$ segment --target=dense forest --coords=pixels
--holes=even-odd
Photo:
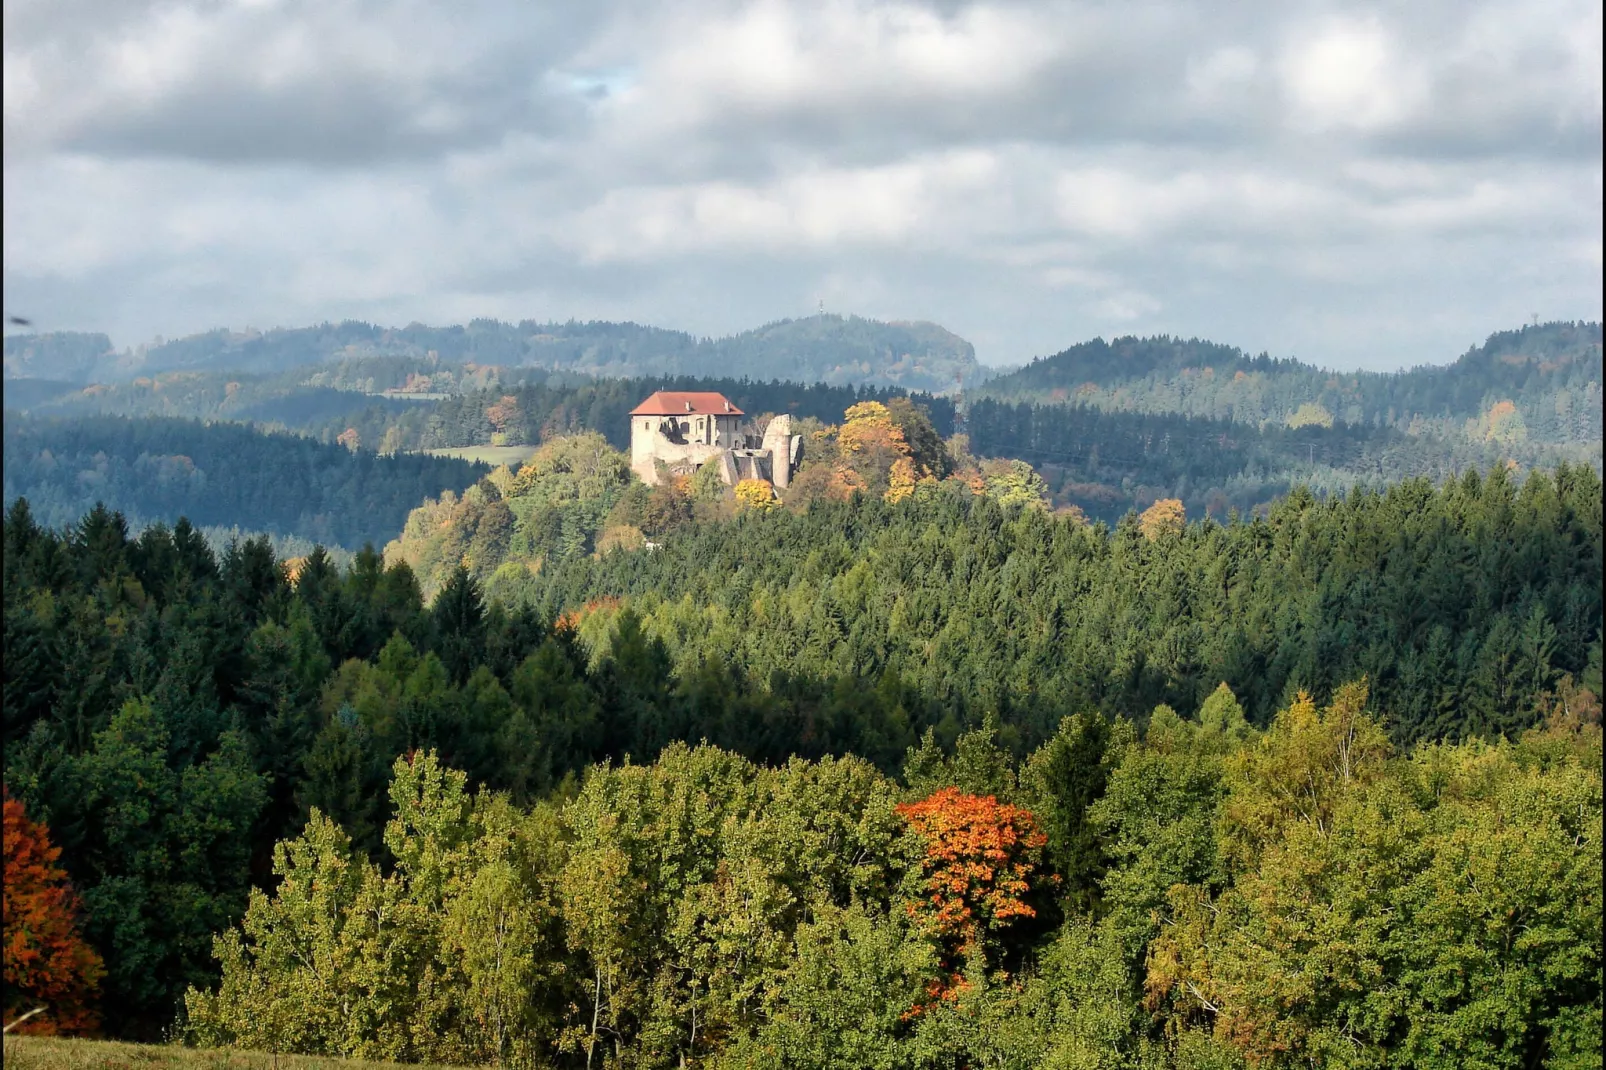
[[[4,340],[7,378],[54,378],[89,383],[181,370],[209,370],[269,374],[304,365],[360,356],[421,357],[452,362],[540,368],[611,377],[729,375],[734,368],[753,378],[847,385],[899,386],[910,390],[941,391],[978,380],[982,373],[971,344],[930,322],[888,322],[826,314],[781,321],[717,340],[632,323],[523,321],[515,325],[481,318],[463,326],[386,328],[355,321],[291,329],[229,331],[222,329],[117,353],[103,334],[10,335]]]
[[[4,517],[6,821],[55,846],[84,918],[75,963],[88,1010],[116,1035],[174,1034],[193,1043],[464,1064],[606,1066],[1584,1066],[1599,1058],[1601,997],[1600,480],[1571,467],[1514,484],[1504,469],[1434,487],[1422,481],[1321,503],[1301,491],[1260,520],[1185,525],[1155,516],[1111,530],[947,480],[916,494],[822,498],[805,511],[754,507],[680,527],[660,548],[572,558],[538,573],[523,602],[490,601],[459,567],[427,607],[411,568],[366,550],[339,571],[318,551],[286,567],[257,539],[214,557],[187,521],[139,534],[105,508],[53,532],[16,502]]]
[[[1075,505],[1091,516],[1112,520],[1161,498],[1180,498],[1189,509],[1223,517],[1233,509],[1248,513],[1287,493],[1297,482],[1324,494],[1344,492],[1356,486],[1380,487],[1403,478],[1422,476],[1441,479],[1462,471],[1509,463],[1545,468],[1568,462],[1600,469],[1599,441],[1592,446],[1502,442],[1479,437],[1411,434],[1388,428],[1343,423],[1256,427],[1222,419],[1174,414],[1100,410],[1083,404],[1012,404],[981,397],[965,413],[969,448],[981,456],[1019,458],[1039,469],[1055,502]]]
[[[1514,731],[1533,720],[1535,698],[1564,673],[1595,680],[1600,672],[1601,482],[1588,468],[1569,468],[1513,483],[1500,468],[1486,478],[1471,473],[1438,489],[1421,480],[1321,501],[1300,487],[1262,519],[1192,525],[1133,517],[1112,530],[976,494],[952,481],[896,505],[863,497],[852,503],[822,502],[805,512],[744,510],[728,523],[675,526],[650,553],[552,554],[534,571],[516,551],[487,581],[500,598],[536,605],[546,618],[575,606],[596,604],[597,623],[580,625],[600,642],[615,611],[608,600],[624,596],[684,675],[708,664],[734,666],[758,679],[807,666],[813,673],[896,679],[933,703],[922,719],[957,726],[994,710],[1029,741],[1041,740],[1066,709],[1130,714],[1162,703],[1192,709],[1225,680],[1258,725],[1301,689],[1325,695],[1346,680],[1367,677],[1396,740]]]
[[[545,618],[592,603],[603,634],[611,618],[610,599],[625,595],[684,673],[708,661],[732,664],[758,678],[806,663],[818,672],[897,677],[946,704],[950,733],[981,709],[1008,710],[1010,724],[1039,739],[1063,708],[1124,712],[1164,702],[1189,709],[1224,679],[1259,723],[1300,689],[1322,691],[1366,675],[1400,739],[1512,728],[1530,715],[1509,680],[1599,673],[1601,479],[1586,465],[1518,476],[1505,464],[1438,484],[1425,478],[1319,497],[1302,485],[1262,515],[1230,513],[1217,522],[1187,526],[1185,503],[1165,498],[1109,527],[1068,506],[1050,514],[1045,481],[1021,461],[979,460],[939,438],[919,407],[899,398],[890,406],[860,402],[838,426],[802,424],[806,462],[778,500],[766,484],[752,496],[723,487],[710,469],[648,488],[631,475],[627,459],[594,433],[553,439],[516,471],[500,467],[467,491],[424,502],[384,553],[408,565],[429,597],[462,566],[501,602],[537,605]],[[1485,552],[1474,544],[1494,532],[1506,550]]]
[[[460,460],[415,454],[385,456],[289,434],[261,432],[244,425],[161,418],[96,417],[57,419],[7,413],[4,424],[4,500],[27,498],[40,522],[53,527],[72,523],[99,500],[123,512],[134,525],[184,514],[199,526],[233,527],[352,548],[392,538],[421,499],[471,485],[486,469]]]
[[[1599,323],[1555,322],[1497,333],[1447,366],[1425,365],[1397,372],[1334,372],[1290,359],[1250,356],[1231,346],[1169,337],[1094,339],[990,381],[979,389],[988,396],[1007,401],[1071,402],[1106,410],[1203,416],[1257,425],[1350,424],[1498,440],[1509,446],[1528,440],[1558,444],[1593,444],[1598,457],[1602,433],[1602,329]]]

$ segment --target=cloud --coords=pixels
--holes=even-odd
[[[15,32],[8,24],[6,52],[6,135],[8,148],[59,148],[97,155],[186,158],[228,163],[295,163],[360,166],[495,143],[512,131],[560,129],[579,115],[585,95],[577,86],[553,86],[541,77],[585,22],[583,6],[542,5],[543,18],[480,4],[321,2],[248,2],[137,7],[97,32],[45,23],[31,3]]]
[[[722,182],[613,191],[579,216],[572,235],[582,256],[591,261],[636,260],[697,250],[762,251],[785,255],[788,250],[921,245],[950,233],[942,218],[964,213],[962,201],[990,187],[996,163],[987,153],[970,149],[873,168],[808,170],[756,186]]]
[[[1298,128],[1323,132],[1335,128],[1370,130],[1391,126],[1418,108],[1427,91],[1419,68],[1406,61],[1377,16],[1339,18],[1295,41],[1284,56],[1281,74],[1294,106],[1288,120]]]
[[[123,344],[221,325],[276,325],[355,316],[392,322],[461,320],[473,315],[628,318],[716,334],[816,308],[939,321],[974,341],[983,360],[1023,360],[1102,332],[1172,331],[1349,366],[1447,360],[1490,331],[1542,316],[1601,316],[1601,13],[1583,0],[1378,5],[1131,3],[724,0],[579,2],[287,0],[127,3],[24,0],[5,6],[5,301],[48,326],[107,329]]]

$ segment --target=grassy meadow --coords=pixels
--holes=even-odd
[[[515,446],[477,446],[429,449],[422,452],[435,457],[454,458],[497,466],[505,464],[515,466],[526,460],[540,448],[536,445],[519,445]]]
[[[201,1049],[172,1045],[152,1045],[94,1040],[51,1037],[7,1036],[4,1041],[4,1060],[7,1070],[174,1070],[389,1070],[403,1065],[385,1062],[225,1049]],[[408,1070],[420,1070],[417,1064],[408,1066]]]

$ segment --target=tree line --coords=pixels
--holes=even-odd
[[[1230,420],[1170,413],[1101,410],[1085,403],[1044,404],[1008,403],[984,397],[970,405],[965,421],[971,450],[986,456],[1023,458],[1039,469],[1057,502],[1077,505],[1085,514],[1114,521],[1125,512],[1164,497],[1179,498],[1192,510],[1222,517],[1234,509],[1248,514],[1302,483],[1323,494],[1342,493],[1357,485],[1379,488],[1409,477],[1441,478],[1471,469],[1483,470],[1520,458],[1524,465],[1549,469],[1560,463],[1587,464],[1599,470],[1599,451],[1581,447],[1508,443],[1476,438],[1410,434],[1390,428],[1346,423],[1252,426]]]
[[[1585,1067],[1598,1060],[1601,1035],[1601,729],[1562,713],[1518,740],[1393,750],[1368,710],[1365,686],[1348,685],[1325,708],[1300,695],[1261,732],[1248,726],[1226,687],[1186,718],[1162,706],[1140,734],[1131,722],[1066,718],[1050,742],[1018,763],[982,728],[962,737],[952,756],[915,746],[896,780],[853,757],[759,767],[717,747],[672,745],[652,765],[592,766],[572,797],[521,809],[422,753],[395,763],[387,865],[374,863],[321,813],[276,850],[277,889],[254,897],[242,923],[217,939],[220,983],[188,990],[184,1034],[194,1044],[470,1064],[674,1067],[1294,1067]]]

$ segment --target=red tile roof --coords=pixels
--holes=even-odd
[[[688,414],[717,415],[745,415],[742,411],[731,403],[723,394],[716,392],[693,392],[657,391],[635,408],[629,415],[684,415]]]

